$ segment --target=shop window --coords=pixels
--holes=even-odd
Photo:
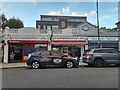
[[[35,44],[35,50],[38,51],[47,50],[47,44]]]
[[[10,45],[10,50],[9,54],[10,60],[22,60],[22,45],[17,44],[14,44]]]

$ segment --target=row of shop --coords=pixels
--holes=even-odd
[[[46,40],[8,40],[6,44],[5,46],[4,44],[4,63],[19,62],[26,62],[28,57],[28,54],[39,51],[45,50],[49,50],[50,47],[52,51],[53,50],[56,50],[68,55],[70,55],[75,57],[79,57],[83,54],[81,53],[84,53],[85,47],[87,47],[88,42],[85,40],[81,40],[69,39],[61,40],[57,39],[59,40],[53,40],[51,43],[51,47],[48,46],[50,45],[49,42]]]
[[[98,46],[97,42],[91,42],[86,40],[68,39],[63,40],[65,39],[60,40],[62,39],[56,39],[58,40],[53,40],[50,44],[48,40],[8,40],[6,44],[4,46],[4,63],[19,62],[26,62],[28,57],[28,54],[39,51],[46,50],[50,50],[50,47],[52,51],[53,50],[56,50],[61,52],[67,55],[69,55],[75,57],[82,57],[82,53],[83,54],[85,50],[94,48],[98,47]],[[104,48],[109,48],[107,47],[114,48],[118,49],[118,41],[103,41],[105,42],[101,42],[101,46]],[[50,46],[51,44],[51,47]]]
[[[70,28],[62,30],[54,31],[53,34],[51,30],[40,30],[35,28],[29,27],[27,27],[19,29],[12,29],[6,28],[4,34],[4,41],[3,46],[2,44],[4,50],[3,54],[3,61],[4,63],[19,62],[26,62],[28,57],[28,53],[29,55],[30,53],[44,50],[57,50],[63,53],[74,57],[78,57],[82,58],[82,56],[85,50],[94,48],[98,47],[98,43],[97,30],[95,26],[94,28],[91,24],[87,23],[85,23],[76,28],[77,29],[71,28]],[[118,31],[113,30],[111,31],[105,30],[101,30],[100,45],[102,48],[106,48],[111,47],[109,48],[114,48],[118,49],[119,42],[118,37]],[[89,30],[85,31],[86,30],[82,30],[82,27],[86,26],[86,25],[90,27]],[[52,40],[50,40],[51,34],[52,36]],[[45,32],[42,32],[43,31]]]

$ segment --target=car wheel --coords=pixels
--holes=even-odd
[[[38,69],[40,67],[40,63],[38,61],[34,61],[32,64],[32,68],[34,69]]]
[[[102,59],[96,59],[94,63],[94,67],[95,66],[100,68],[103,67],[104,63]]]
[[[66,64],[67,69],[68,68],[72,68],[74,65],[72,61],[67,61]]]

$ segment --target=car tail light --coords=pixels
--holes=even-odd
[[[91,57],[95,54],[87,54],[87,58],[90,59],[90,57]]]
[[[87,54],[87,56],[93,56],[93,54]]]

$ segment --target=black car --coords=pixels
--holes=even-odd
[[[49,66],[64,66],[68,68],[77,67],[79,64],[79,59],[66,55],[63,55],[62,53],[55,51],[43,51],[41,52],[37,52],[30,54],[29,55],[27,63],[28,66],[30,66],[35,69],[42,67]]]

